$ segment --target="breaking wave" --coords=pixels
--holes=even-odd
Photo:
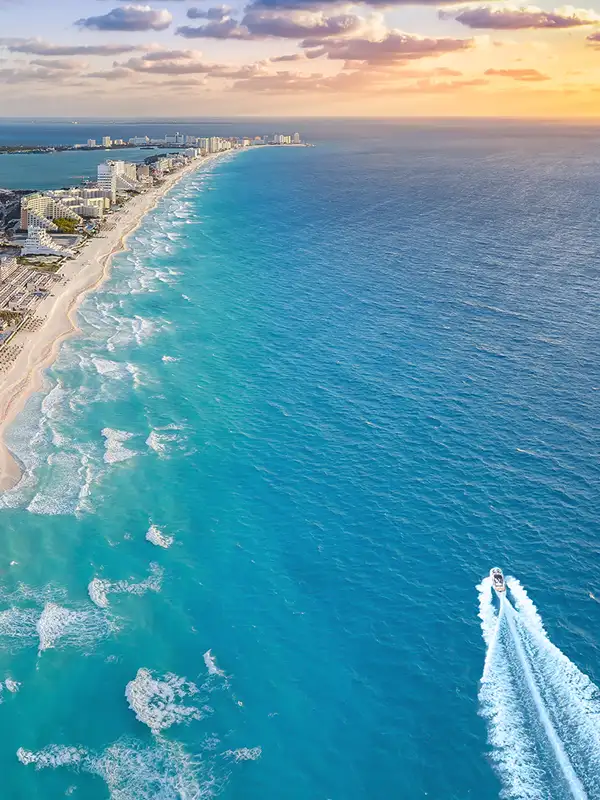
[[[495,606],[491,580],[486,577],[479,586],[479,614],[487,650],[479,694],[482,714],[488,721],[492,757],[502,780],[506,798],[535,800],[600,797],[600,691],[548,638],[539,613],[519,581],[513,578],[506,579],[510,595]]]
[[[101,432],[105,440],[105,448],[104,461],[107,463],[116,463],[127,460],[137,455],[136,451],[127,448],[124,443],[133,437],[134,433],[108,428],[104,428]]]
[[[146,668],[140,668],[137,673],[136,678],[128,683],[125,692],[128,703],[138,720],[147,725],[154,734],[170,727],[174,724],[201,718],[202,714],[200,708],[196,705],[185,705],[182,700],[199,694],[199,689],[195,684],[172,673],[167,674],[159,678]]]
[[[108,637],[115,629],[114,623],[106,616],[96,611],[84,610],[71,610],[54,603],[47,603],[36,623],[36,629],[39,639],[39,652],[55,647],[60,641],[60,644],[83,647],[88,646],[103,638]]]
[[[210,649],[203,654],[203,658],[209,675],[213,675],[224,676],[225,673],[217,666],[217,662]]]
[[[87,605],[71,607],[67,606],[67,596],[65,590],[51,585],[37,589],[20,584],[15,591],[3,594],[2,601],[6,603],[13,603],[12,607],[0,611],[0,639],[3,649],[12,651],[37,645],[39,653],[52,648],[74,647],[88,648],[117,631],[119,627],[117,620],[106,612],[99,609],[91,609]],[[11,691],[8,681],[4,685]]]
[[[97,775],[103,779],[108,789],[108,797],[112,800],[194,800],[211,797],[217,794],[219,787],[209,762],[190,757],[181,744],[169,741],[161,737],[155,737],[149,746],[132,739],[122,739],[111,745],[99,755],[82,747],[51,745],[37,752],[19,748],[16,756],[22,764],[34,766],[37,770],[62,767],[70,767],[78,771]]]
[[[171,536],[164,534],[158,526],[152,524],[145,535],[146,540],[157,546],[168,549],[175,539]]]
[[[233,758],[237,762],[243,761],[256,760],[260,758],[262,754],[262,747],[256,747],[250,748],[246,747],[242,747],[235,750],[231,750],[225,751],[224,756]]]
[[[150,566],[150,575],[144,580],[137,583],[124,580],[113,582],[106,579],[96,577],[88,584],[88,593],[92,601],[100,608],[105,608],[109,605],[108,594],[126,594],[141,595],[148,591],[159,592],[161,588],[163,573],[162,567],[153,562]]]

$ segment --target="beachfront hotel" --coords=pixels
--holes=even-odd
[[[172,147],[177,148],[196,147],[205,154],[212,154],[238,147],[248,147],[254,145],[299,145],[303,144],[300,133],[265,135],[250,137],[240,137],[198,136],[176,132],[174,133],[167,133],[161,138],[152,138],[146,135],[132,136],[126,141],[121,138],[113,138],[109,135],[103,135],[100,140],[89,138],[85,144],[77,144],[67,149],[96,148],[128,147],[135,148]]]
[[[35,255],[66,257],[74,257],[74,251],[64,247],[55,240],[46,230],[41,227],[33,227],[28,231],[28,235],[21,252],[22,256]]]
[[[98,188],[76,187],[71,189],[59,190],[52,190],[45,193],[35,193],[24,197],[21,203],[21,219],[20,226],[22,230],[28,230],[33,227],[38,227],[50,230],[56,230],[55,219],[69,219],[79,224],[86,218],[101,218],[106,210],[110,208],[110,202],[105,192]]]
[[[100,222],[116,201],[126,201],[129,195],[144,193],[156,183],[160,186],[166,177],[199,159],[236,149],[247,149],[253,146],[301,144],[299,134],[245,137],[199,137],[174,133],[161,140],[151,140],[147,137],[134,137],[128,145],[157,147],[155,152],[147,156],[142,163],[131,163],[121,160],[108,160],[97,166],[97,183],[88,182],[78,187],[29,193],[25,191],[0,192],[0,232],[4,233],[3,242],[11,251],[7,260],[4,254],[0,254],[0,313],[0,346],[0,372],[8,368],[22,348],[30,345],[29,336],[44,324],[45,316],[36,317],[36,310],[44,298],[53,295],[52,288],[67,282],[68,278],[81,269],[81,263],[70,261],[78,256],[82,243],[87,246],[84,236],[102,232],[109,238],[116,225],[101,226]],[[127,145],[123,140],[104,135],[99,139],[91,139],[82,147],[108,149]],[[174,149],[169,152],[159,151],[167,145]],[[76,145],[67,149],[78,149],[82,145]],[[15,249],[21,256],[13,256]]]
[[[164,175],[185,165],[188,161],[237,148],[246,148],[256,145],[277,145],[302,144],[300,133],[236,138],[226,138],[217,136],[199,137],[178,133],[168,134],[161,140],[152,140],[145,136],[131,137],[129,145],[168,144],[178,149],[176,153],[149,156],[143,164],[135,164],[120,160],[107,160],[97,166],[97,185],[34,193],[24,196],[21,203],[20,226],[21,230],[29,231],[34,228],[40,228],[53,233],[58,229],[53,220],[60,218],[73,221],[79,226],[87,219],[101,219],[116,201],[119,193],[140,192],[152,185],[154,179],[162,179]],[[123,140],[104,135],[101,140],[104,147],[123,144]],[[96,139],[88,139],[88,147],[97,147]]]
[[[97,172],[97,179],[98,187],[105,192],[110,199],[112,203],[116,203],[117,191],[139,191],[139,185],[137,175],[137,168],[135,164],[123,161],[107,161],[98,165]]]
[[[59,230],[53,220],[58,219],[69,219],[77,222],[81,222],[81,216],[68,205],[62,203],[60,199],[55,199],[50,194],[37,193],[25,196],[21,204],[21,229],[26,230],[33,228],[53,230]]]

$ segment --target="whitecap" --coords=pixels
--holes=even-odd
[[[206,666],[207,670],[210,675],[215,675],[224,676],[224,672],[218,668],[215,657],[212,654],[210,649],[203,654],[204,662]]]
[[[93,356],[91,360],[98,374],[116,379],[123,379],[126,366],[118,362],[96,356]]]
[[[167,674],[161,678],[155,677],[151,671],[145,668],[140,668],[137,673],[136,678],[127,684],[125,694],[129,705],[138,720],[148,726],[153,733],[158,733],[177,723],[201,718],[201,710],[196,706],[185,706],[182,701],[187,697],[192,696],[198,693],[198,689],[195,684],[172,673]]]
[[[27,645],[36,639],[37,634],[36,625],[39,612],[35,609],[10,608],[0,612],[0,638],[9,641],[11,645]]]
[[[88,586],[88,593],[91,599],[98,607],[105,608],[109,605],[108,594],[121,594],[126,593],[136,595],[141,595],[148,591],[159,592],[161,588],[163,573],[162,567],[155,563],[150,563],[150,575],[144,580],[137,583],[124,580],[113,582],[106,579],[95,577]]]
[[[94,462],[90,458],[84,454],[82,457],[81,466],[79,471],[80,485],[75,511],[78,513],[91,510],[91,501],[90,503],[92,485],[96,483],[104,471],[98,469]]]
[[[152,524],[145,535],[146,540],[157,546],[167,549],[173,543],[174,539],[173,536],[165,535],[158,526]]]
[[[244,747],[233,750],[224,751],[223,755],[233,758],[236,762],[252,760],[256,760],[260,758],[262,754],[262,748],[259,746],[251,748]]]
[[[66,393],[66,391],[59,380],[42,400],[41,409],[43,415],[48,418],[53,418],[61,407],[63,403]]]
[[[25,765],[34,764],[37,769],[70,765],[80,765],[87,755],[87,751],[81,747],[67,747],[59,745],[52,745],[36,753],[22,748],[17,749],[17,757],[20,762]]]
[[[145,440],[148,447],[160,455],[165,455],[170,444],[179,441],[179,437],[178,434],[164,432],[164,430],[156,429],[158,430],[152,430],[147,439]]]
[[[105,448],[104,461],[107,463],[115,463],[127,460],[138,454],[124,446],[124,443],[135,435],[125,431],[113,429],[107,427],[100,432],[105,439]]]
[[[37,770],[46,768],[69,767],[101,777],[107,785],[109,800],[197,800],[214,796],[219,788],[208,764],[191,758],[180,743],[171,742],[161,737],[155,737],[150,747],[132,739],[122,739],[109,746],[104,752],[98,755],[82,747],[51,745],[37,752],[19,748],[16,755],[22,764],[31,765]],[[199,771],[202,767],[203,772],[200,778]]]
[[[115,630],[115,626],[108,617],[97,611],[79,610],[72,610],[51,602],[46,604],[36,624],[36,629],[39,639],[39,652],[54,648],[58,642],[66,645],[87,646],[102,638],[106,637]]]
[[[131,375],[133,379],[133,383],[134,387],[138,387],[144,384],[141,377],[143,373],[140,367],[130,363],[126,365],[127,370]]]
[[[74,512],[80,488],[79,469],[81,465],[81,455],[74,453],[60,451],[48,454],[47,463],[51,468],[50,474],[46,478],[42,489],[36,493],[26,509],[32,513],[50,515],[70,514]]]
[[[138,345],[142,345],[148,338],[154,334],[157,328],[155,323],[140,316],[136,315],[133,322],[133,329],[135,340]]]

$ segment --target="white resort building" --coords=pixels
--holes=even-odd
[[[99,188],[82,187],[37,193],[25,196],[21,203],[21,229],[27,230],[32,227],[40,227],[52,231],[58,230],[53,220],[60,218],[73,220],[79,225],[84,219],[95,218],[101,218],[110,207],[110,198],[105,191]]]
[[[55,190],[48,192],[48,195],[62,206],[70,209],[81,218],[101,218],[105,211],[109,210],[110,206],[110,199],[103,190],[96,188],[85,188],[75,188],[63,190]]]
[[[44,228],[33,226],[28,231],[28,235],[22,250],[22,256],[33,255],[44,255],[70,257],[74,255],[73,251],[58,244],[47,232]]]
[[[27,230],[32,227],[36,227],[56,231],[57,227],[52,220],[60,218],[70,219],[77,222],[81,222],[81,216],[74,211],[70,206],[62,203],[60,199],[56,199],[49,194],[35,193],[24,197],[21,203],[21,228]]]
[[[106,192],[113,204],[115,202],[118,191],[139,191],[139,185],[137,179],[137,168],[136,164],[123,161],[114,161],[110,160],[99,164],[97,170],[97,177],[98,187]]]

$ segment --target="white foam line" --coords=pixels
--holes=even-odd
[[[546,732],[548,739],[556,757],[557,762],[569,787],[574,800],[587,800],[587,795],[573,768],[561,741],[554,728],[537,687],[527,658],[515,626],[515,619],[516,613],[507,598],[503,597],[501,602],[519,659],[524,672],[529,690],[534,702],[541,722]]]
[[[477,588],[479,592],[479,618],[481,619],[482,633],[487,646],[487,651],[485,660],[482,680],[484,681],[491,666],[500,627],[500,614],[495,612],[492,601],[492,579],[488,576],[482,580],[481,584]]]

